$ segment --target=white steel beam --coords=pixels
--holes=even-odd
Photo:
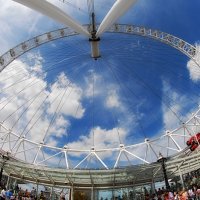
[[[65,159],[65,161],[67,169],[69,169],[69,165],[67,153],[68,152],[64,151]]]
[[[109,28],[110,28],[111,25],[116,22],[116,20],[126,12],[132,5],[136,3],[137,0],[116,0],[116,1],[103,20],[100,25],[97,31],[97,37],[98,37]]]
[[[116,161],[114,165],[114,169],[115,168],[118,166],[118,162],[119,162],[121,156],[122,150],[120,150]]]
[[[93,152],[93,153],[96,157],[106,169],[109,169],[107,166],[100,158],[96,153],[97,152]]]
[[[125,149],[124,150],[124,151],[136,158],[144,162],[144,163],[148,163],[149,165],[149,162],[145,160],[134,154],[130,152]]]
[[[51,159],[51,158],[55,157],[63,152],[59,152],[55,154],[37,163],[38,164],[40,164],[46,161]]]
[[[91,156],[92,153],[90,152],[87,156],[78,163],[73,169],[75,169],[79,166],[90,156]]]
[[[35,10],[57,21],[63,24],[68,27],[70,27],[76,31],[78,33],[84,34],[85,35],[89,37],[90,35],[89,33],[83,26],[73,19],[63,11],[57,7],[45,0],[13,0],[25,6]]]

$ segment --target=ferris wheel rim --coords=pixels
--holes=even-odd
[[[171,46],[176,49],[177,49],[196,62],[195,56],[197,49],[192,45],[186,42],[181,39],[167,33],[162,32],[157,30],[154,30],[140,26],[116,24],[115,24],[106,32],[111,33],[129,34],[142,36],[154,39]],[[66,37],[75,36],[79,34],[68,28],[60,29],[43,34],[35,37],[27,41],[21,43],[1,56],[0,57],[0,72],[8,66],[14,60],[23,54],[41,45],[52,41],[58,39]],[[129,148],[131,148],[143,145],[150,144],[153,142],[157,141],[164,137],[168,137],[169,133],[165,133],[158,137],[151,140],[146,138],[144,142],[139,143],[130,145],[121,144],[117,147],[107,148],[99,149],[101,148],[87,149],[82,149],[84,150],[70,148],[65,146],[63,147],[58,147],[47,145],[43,143],[39,143],[22,137],[10,130],[1,123],[0,126],[8,130],[10,135],[11,133],[20,140],[26,141],[35,145],[39,148],[43,147],[51,149],[55,149],[64,152],[77,152],[88,153],[88,154],[92,152],[96,154],[96,153],[108,151],[120,151],[121,149],[126,150]],[[196,116],[200,109],[198,109],[194,115],[183,125],[187,124],[188,122]],[[10,54],[10,59],[4,64],[4,58],[9,56]],[[174,130],[170,131],[170,134],[172,134],[178,130],[182,125]],[[33,46],[28,46],[29,41],[34,41]],[[178,148],[177,147],[177,151],[180,152],[184,149]],[[22,51],[18,52],[16,51],[21,47]],[[40,39],[45,36],[47,37],[43,40]],[[84,27],[90,28],[89,24]]]

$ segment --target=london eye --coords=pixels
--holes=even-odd
[[[199,143],[198,139],[192,153],[186,143],[200,131],[199,87],[198,83],[199,67],[199,47],[188,42],[172,34],[150,27],[128,23],[118,23],[119,19],[131,8],[137,7],[137,2],[133,0],[122,1],[118,0],[113,3],[101,21],[98,15],[97,3],[91,0],[86,1],[84,6],[78,6],[69,1],[62,1],[59,5],[68,7],[84,13],[88,18],[88,23],[83,25],[50,1],[40,0],[14,0],[17,2],[41,13],[66,26],[34,37],[24,41],[9,50],[0,57],[0,143],[2,156],[1,160],[8,175],[15,178],[49,185],[87,187],[110,187],[114,181],[116,185],[129,185],[134,182],[138,183],[148,181],[152,175],[160,179],[161,175],[160,165],[157,161],[161,155],[169,159],[167,167],[170,177],[179,172],[182,166],[182,172],[187,172],[198,169]],[[193,71],[190,71],[188,66],[193,66]],[[5,157],[10,158],[5,162]]]

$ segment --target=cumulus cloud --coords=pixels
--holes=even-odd
[[[49,105],[49,107],[48,112],[51,113],[55,112],[56,109],[59,109],[62,114],[75,117],[76,118],[82,118],[85,110],[81,104],[80,102],[82,95],[82,89],[80,88],[70,81],[64,73],[61,73],[58,77],[56,82],[53,84],[51,86],[50,90],[52,95],[50,95],[48,99],[50,107]],[[60,98],[54,100],[55,96],[59,95],[62,96],[63,101],[60,101]],[[59,105],[60,103],[60,107]]]
[[[162,103],[163,121],[165,129],[166,130],[172,130],[179,126],[180,124],[179,118],[182,118],[181,113],[181,111],[186,103],[187,105],[188,99],[183,95],[179,94],[175,91],[173,89],[170,85],[167,80],[163,80],[163,99]],[[167,95],[167,96],[165,95],[166,93]],[[169,96],[170,98],[170,99],[168,98]]]
[[[39,13],[32,10],[13,1],[6,1],[0,0],[1,5],[0,10],[0,26],[3,27],[0,31],[0,43],[1,45],[0,54],[2,54],[15,46],[23,41],[24,41],[31,38],[32,37],[54,29],[56,28],[54,27],[59,27],[60,25],[52,20],[44,16]],[[45,22],[45,27],[44,25]]]
[[[173,130],[183,124],[181,123],[184,122],[188,121],[189,118],[191,118],[192,113],[195,113],[197,108],[194,106],[190,105],[191,103],[191,95],[187,96],[184,94],[177,92],[179,91],[174,90],[167,80],[163,80],[163,99],[162,110],[163,116],[164,130]],[[196,103],[198,104],[200,100],[199,98],[195,98]],[[170,96],[170,100],[165,98],[169,98]],[[165,95],[166,93],[167,95],[167,96]]]
[[[106,101],[106,106],[109,108],[115,108],[113,107],[117,108],[120,107],[121,104],[119,100],[119,97],[116,90],[112,89],[114,90],[110,90],[108,93],[108,95]]]
[[[101,85],[102,77],[93,70],[89,70],[88,74],[89,75],[84,77],[86,86],[85,95],[85,96],[89,98],[94,96],[101,95],[102,95],[102,89]]]
[[[1,13],[0,18],[0,27],[4,27],[0,32],[1,53],[2,53],[9,49],[13,47],[13,45],[19,42],[19,37],[15,37],[17,36],[15,35],[19,33],[19,31],[15,31],[20,29],[20,31],[26,31],[29,29],[28,27],[32,26],[33,23],[38,20],[38,15],[34,15],[34,13],[30,10],[12,1],[4,1],[0,0],[1,5],[0,12]],[[25,16],[30,16],[28,17],[23,17]]]
[[[90,131],[89,135],[82,135],[75,141],[68,144],[69,148],[83,150],[91,149],[91,147],[94,147],[96,149],[103,149],[108,148],[119,147],[120,142],[125,142],[126,138],[126,137],[128,133],[125,129],[116,127],[111,129],[104,129],[98,126],[99,127],[95,127]],[[111,155],[107,152],[105,152],[100,156],[103,158],[109,157]],[[81,154],[77,154],[78,157]],[[94,145],[93,143],[94,140]]]
[[[1,89],[0,100],[0,121],[2,122],[19,136],[25,136],[29,139],[39,143],[45,139],[45,143],[52,144],[52,137],[57,140],[53,144],[59,145],[59,138],[67,134],[67,131],[70,126],[70,122],[67,117],[82,118],[84,113],[84,109],[81,103],[82,97],[82,90],[68,79],[66,75],[62,73],[57,77],[53,84],[49,86],[49,84],[46,80],[45,74],[43,70],[43,65],[44,59],[38,52],[30,54],[29,52],[25,63],[20,60],[16,60],[11,64],[1,73],[0,80]]]
[[[200,80],[200,44],[198,43],[195,45],[197,50],[196,53],[196,55],[194,57],[195,61],[192,59],[188,61],[187,66],[189,72],[190,78],[192,81],[197,82]]]

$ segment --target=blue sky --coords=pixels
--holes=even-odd
[[[16,74],[20,73],[19,69],[29,76],[29,82],[23,82],[28,85],[32,81],[37,80],[39,84],[31,87],[29,91],[19,95],[17,100],[5,106],[0,119],[13,128],[14,121],[19,122],[14,127],[19,135],[29,130],[27,124],[33,118],[29,116],[39,117],[40,121],[25,136],[30,139],[39,143],[43,138],[46,144],[61,147],[68,144],[71,148],[90,149],[93,145],[98,148],[118,147],[121,142],[127,145],[143,142],[145,138],[154,138],[169,130],[175,129],[191,115],[197,109],[199,102],[199,83],[200,75],[198,71],[187,57],[171,47],[153,40],[136,36],[104,33],[101,37],[100,45],[101,57],[96,61],[90,57],[90,45],[87,38],[80,36],[58,40],[42,46],[24,55],[10,66]],[[185,0],[170,0],[164,3],[158,0],[138,0],[137,4],[116,22],[121,23],[140,25],[160,30],[169,33],[185,40],[192,44],[198,44],[200,33],[199,23],[200,19],[198,10],[200,4],[198,0],[189,1]],[[0,0],[1,5],[0,12],[0,34],[1,54],[21,42],[39,34],[62,27],[62,25],[52,20],[11,1]],[[71,1],[67,4],[63,4],[58,0],[50,1],[61,7],[82,24],[88,23],[88,17],[86,13],[86,1]],[[95,2],[95,9],[98,24],[115,1],[102,1]],[[24,108],[20,111],[15,113],[19,106],[28,101],[40,92],[42,95],[31,104],[28,111]],[[23,83],[17,87],[0,94],[2,99],[17,93],[24,87]],[[1,76],[0,85],[5,88],[9,86],[10,80],[6,83],[4,79],[8,72]],[[17,77],[22,79],[25,77],[13,76],[13,81],[18,81]],[[21,117],[23,112],[26,113]]]

